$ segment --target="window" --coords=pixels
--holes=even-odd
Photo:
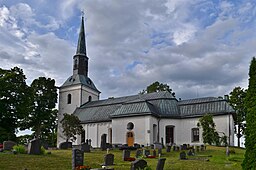
[[[67,99],[67,104],[71,104],[71,94],[68,94]]]
[[[192,131],[192,142],[199,142],[199,128],[193,128]]]

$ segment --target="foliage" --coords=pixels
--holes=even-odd
[[[18,153],[22,154],[26,154],[27,152],[24,145],[15,145],[14,147],[13,145],[13,150],[14,150]]]
[[[23,144],[24,145],[28,144],[29,141],[33,139],[33,135],[24,135],[17,137],[17,140],[19,144]]]
[[[199,119],[199,121],[197,125],[198,127],[202,127],[203,131],[202,135],[203,137],[203,141],[206,145],[207,142],[209,145],[215,144],[217,145],[221,144],[219,142],[219,136],[217,132],[216,131],[215,127],[215,123],[214,123],[212,115],[208,114],[205,115]]]
[[[16,136],[15,134],[16,130],[19,126],[20,122],[26,117],[29,112],[30,98],[29,92],[29,88],[25,82],[26,78],[24,74],[23,75],[23,70],[17,67],[15,67],[10,70],[5,70],[0,68],[0,137],[0,142],[4,141],[5,140],[15,140]]]
[[[40,149],[40,154],[46,154],[46,151],[44,147],[42,145]]]
[[[228,137],[225,135],[221,137],[220,142],[223,146],[228,146],[228,139],[227,141]]]
[[[246,146],[245,158],[242,164],[243,169],[256,169],[256,145],[255,141],[256,137],[256,130],[255,132],[256,126],[256,59],[254,56],[253,58],[250,65],[249,74],[249,84],[245,100],[246,112],[247,110],[246,119],[245,139],[245,148]]]
[[[42,134],[44,133],[48,133],[52,131],[52,126],[56,120],[56,114],[57,112],[53,110],[57,101],[57,89],[55,85],[55,81],[52,79],[43,77],[39,77],[39,78],[34,80],[31,85],[30,89],[33,103],[31,107],[32,109],[30,113],[26,118],[21,129],[32,128],[33,131],[35,131],[35,137],[38,138],[42,138]]]
[[[71,115],[66,113],[65,112],[64,117],[61,121],[61,122],[63,129],[63,133],[66,137],[67,138],[66,141],[68,142],[70,140],[75,141],[76,139],[76,135],[79,135],[83,133],[83,128],[78,117],[72,114]]]
[[[244,135],[245,123],[245,115],[246,117],[245,104],[246,90],[240,87],[235,87],[231,93],[230,91],[229,101],[230,105],[234,108],[236,112],[235,119],[235,125],[237,125],[236,131],[236,135],[238,140],[238,147],[240,147],[240,138]]]
[[[152,85],[147,86],[146,90],[141,91],[140,94],[150,93],[162,91],[166,91],[170,92],[175,98],[175,93],[171,91],[173,90],[166,84],[161,83],[157,81],[151,84]]]

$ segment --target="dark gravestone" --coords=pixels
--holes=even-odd
[[[164,142],[162,141],[164,141],[162,137],[161,140],[162,148],[164,148]]]
[[[134,143],[134,148],[138,149],[139,147],[140,149],[140,145],[136,143]]]
[[[176,146],[173,146],[173,151],[176,151]]]
[[[194,154],[191,149],[190,149],[188,153],[188,156],[193,156]]]
[[[83,166],[84,156],[84,152],[78,149],[72,149],[72,170],[74,170],[77,168],[75,167],[82,166]]]
[[[186,153],[187,152],[183,151],[181,152],[180,153],[180,159],[182,160],[186,160],[187,158],[186,157]]]
[[[183,144],[182,146],[182,150],[187,150],[187,144]]]
[[[82,145],[82,147],[83,151],[87,153],[90,152],[90,145],[89,145],[85,143],[85,144]]]
[[[106,143],[106,147],[109,149],[112,149],[112,144],[108,143]]]
[[[61,144],[60,142],[59,149],[65,149],[72,148],[72,142],[62,142]]]
[[[49,146],[47,142],[43,141],[45,142],[41,142],[41,144],[44,148],[44,149],[48,150]]]
[[[104,166],[114,165],[114,155],[112,154],[106,154],[104,157]]]
[[[146,166],[147,168],[147,162],[146,161],[142,159],[140,159],[133,161],[131,164],[131,170],[140,170],[145,168]]]
[[[156,150],[153,150],[153,156],[156,156]]]
[[[142,156],[142,150],[138,149],[140,150],[136,150],[136,158],[138,158]]]
[[[163,170],[166,158],[160,158],[159,160],[158,158],[158,161],[157,165],[156,170]]]
[[[4,141],[3,144],[3,150],[12,150],[13,146],[17,144],[16,143],[12,141]]]
[[[101,150],[106,150],[107,149],[106,140],[107,135],[105,134],[104,133],[101,137]]]
[[[125,158],[130,158],[130,151],[128,150],[123,150],[122,160],[125,161],[127,159]]]
[[[167,146],[166,151],[166,152],[170,152],[171,150],[171,146]]]
[[[28,145],[28,154],[35,154],[36,155],[41,153],[41,143],[39,139],[34,139],[30,141]]]
[[[201,145],[200,148],[201,151],[204,151],[205,150],[205,146],[203,145]]]
[[[143,150],[143,155],[146,157],[150,155],[150,150],[145,150],[147,149]]]
[[[154,145],[152,143],[150,146],[151,149],[154,149]]]

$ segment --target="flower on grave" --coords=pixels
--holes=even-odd
[[[76,170],[90,170],[92,168],[89,166],[78,166],[77,165]]]

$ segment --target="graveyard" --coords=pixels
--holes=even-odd
[[[179,150],[171,148],[172,149],[163,148],[161,152],[161,158],[165,158],[164,170],[173,169],[187,169],[191,170],[196,169],[241,169],[241,164],[244,157],[245,149],[235,148],[230,148],[230,153],[228,157],[226,154],[226,147],[207,146],[206,150],[196,149],[194,155],[189,154],[189,150]],[[66,170],[72,169],[72,149],[50,149],[44,154],[39,155],[25,154],[14,154],[13,152],[9,151],[0,152],[0,169],[14,170],[18,169],[25,170],[38,170],[43,169],[54,170],[61,169]],[[83,165],[89,167],[93,169],[100,168],[106,163],[110,165],[105,165],[105,169],[126,170],[131,169],[131,165],[134,161],[128,161],[130,160],[123,157],[128,157],[133,158],[137,160],[144,160],[147,164],[147,169],[156,169],[159,160],[158,149],[155,154],[153,149],[144,147],[143,151],[140,147],[140,152],[133,150],[127,152],[123,150],[119,150],[118,148],[107,150],[102,151],[102,149],[91,149],[90,152],[83,152],[84,159],[83,160]],[[157,155],[151,157],[149,156],[147,157],[143,154]],[[104,160],[107,154],[108,151],[108,160]],[[185,152],[185,160],[183,157]]]

